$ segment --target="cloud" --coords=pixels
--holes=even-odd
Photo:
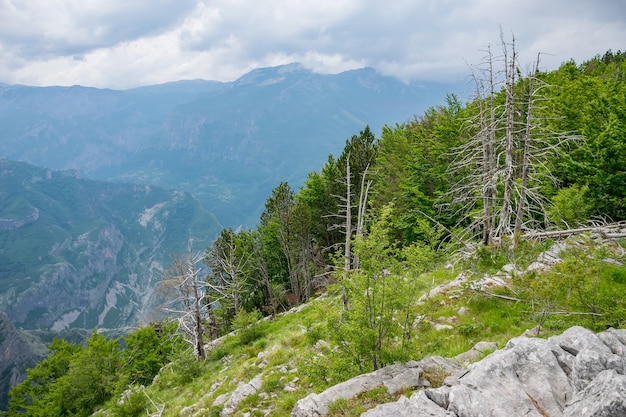
[[[0,54],[0,82],[42,85],[85,85],[119,88],[193,78],[231,80],[256,67],[277,65],[297,61],[314,70],[330,73],[369,65],[384,73],[405,80],[454,80],[466,75],[467,64],[479,61],[487,44],[498,45],[500,27],[508,40],[514,32],[522,60],[531,62],[539,51],[545,53],[543,64],[551,69],[572,58],[581,61],[610,49],[619,50],[626,36],[626,3],[618,0],[602,2],[602,7],[586,0],[518,1],[486,0],[395,0],[392,4],[375,0],[263,0],[90,0],[0,0]]]

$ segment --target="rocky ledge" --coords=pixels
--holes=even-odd
[[[572,327],[562,334],[545,339],[522,336],[509,341],[502,350],[497,350],[480,361],[454,372],[454,367],[447,367],[448,372],[453,371],[452,375],[446,378],[444,386],[437,388],[426,388],[416,392],[409,398],[402,396],[397,402],[380,405],[362,415],[367,417],[394,416],[468,417],[484,416],[591,417],[626,416],[626,330],[609,329],[597,334],[581,327]],[[299,401],[292,413],[293,417],[320,416],[326,412],[328,404],[335,399],[344,397],[342,388],[355,386],[352,379],[319,394],[313,394]],[[429,364],[427,359],[412,364],[402,365],[415,368]],[[374,380],[389,371],[384,369],[368,375]],[[363,375],[358,380],[360,385],[368,386]],[[445,365],[447,361],[439,363]]]

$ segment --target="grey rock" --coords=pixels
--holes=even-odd
[[[431,356],[423,359],[417,362],[419,367],[422,369],[424,374],[428,374],[449,375],[456,373],[465,369],[465,368],[456,362],[450,359],[439,356]]]
[[[383,384],[387,389],[388,393],[393,395],[402,390],[421,387],[430,387],[430,382],[422,378],[421,377],[422,370],[418,367],[413,367],[411,368],[407,368],[402,371],[390,379],[383,382]]]
[[[230,398],[224,403],[224,407],[220,414],[222,417],[229,416],[235,413],[237,409],[238,404],[244,399],[249,396],[255,393],[260,389],[262,382],[261,375],[257,375],[257,376],[247,383],[241,382],[230,396]]]
[[[484,356],[485,352],[492,350],[497,350],[498,346],[496,342],[489,342],[481,341],[476,344],[469,350],[454,357],[453,360],[461,364],[468,364],[477,360]]]
[[[382,404],[362,414],[361,417],[402,417],[406,416],[411,417],[456,417],[455,415],[441,408],[426,396],[423,391],[419,391],[411,396],[410,400],[403,395],[396,403]]]
[[[571,398],[572,388],[567,376],[562,370],[555,357],[547,347],[547,342],[541,339],[517,338],[510,349],[497,351],[482,360],[461,379],[458,384],[450,388],[448,410],[460,416],[497,416],[538,415],[536,404],[540,404],[547,415],[560,415],[568,398]]]
[[[496,351],[479,362],[473,363],[468,370],[448,368],[456,373],[450,386],[419,391],[409,398],[403,397],[395,403],[381,405],[363,414],[368,417],[387,416],[444,416],[467,417],[483,416],[504,417],[512,416],[593,417],[626,416],[626,331],[610,329],[597,334],[580,327],[574,327],[557,336],[546,339],[520,337],[510,340],[504,349]],[[426,373],[427,360],[417,362]]]
[[[371,373],[361,375],[336,385],[318,394],[313,393],[298,401],[292,413],[292,417],[322,416],[328,414],[328,406],[334,401],[338,399],[350,399],[355,397],[360,394],[371,390],[382,385],[386,387],[389,393],[393,394],[403,389],[429,386],[431,384],[421,377],[421,368],[412,363],[410,367],[402,364],[396,364],[385,367]]]
[[[595,417],[626,416],[626,376],[619,374],[614,370],[601,371],[597,376],[584,390],[577,392],[572,400],[568,405],[563,415],[565,417]]]

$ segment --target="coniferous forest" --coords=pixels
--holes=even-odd
[[[273,189],[255,228],[240,230],[224,229],[209,247],[195,247],[191,235],[187,253],[176,254],[159,287],[165,318],[118,339],[94,332],[84,345],[55,339],[45,360],[29,371],[27,380],[13,387],[6,416],[87,416],[104,407],[100,415],[177,415],[183,405],[177,398],[207,395],[206,415],[218,415],[224,409],[213,401],[231,381],[251,379],[261,351],[279,339],[267,362],[270,367],[285,363],[298,370],[294,390],[283,391],[286,372],[265,375],[263,385],[270,399],[256,398],[238,408],[249,411],[265,401],[273,403],[272,415],[288,415],[296,400],[353,376],[397,362],[437,354],[456,354],[484,337],[505,339],[537,324],[555,332],[577,323],[596,330],[624,326],[626,278],[623,237],[617,237],[608,249],[582,236],[557,267],[546,274],[519,274],[506,286],[487,293],[466,285],[456,297],[419,299],[435,285],[453,279],[460,269],[472,272],[477,277],[511,263],[518,267],[529,264],[537,255],[556,243],[556,233],[626,222],[626,53],[609,51],[582,63],[567,62],[555,71],[542,71],[540,54],[534,62],[522,62],[513,44],[504,42],[500,50],[487,50],[484,61],[469,68],[473,97],[467,101],[450,94],[444,104],[374,133],[367,126],[346,140],[342,154],[332,156],[297,189],[283,181]],[[438,315],[451,315],[461,301],[473,313],[454,322],[455,333],[444,337],[431,328]],[[304,306],[302,320],[295,325],[283,312]],[[599,261],[611,257],[617,261],[608,265]]]

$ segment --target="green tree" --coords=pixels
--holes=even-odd
[[[448,213],[439,213],[434,204],[450,188],[452,179],[446,172],[453,159],[452,150],[460,144],[464,136],[462,126],[464,117],[461,104],[455,96],[451,95],[446,98],[446,106],[439,106],[428,109],[425,114],[403,125],[398,125],[394,128],[385,127],[378,148],[376,163],[376,180],[374,184],[374,206],[378,208],[393,203],[391,230],[392,238],[402,245],[408,245],[419,240],[426,239],[427,230],[423,230],[425,214],[450,227],[459,220]]]
[[[427,247],[419,245],[408,247],[401,251],[393,244],[389,237],[391,207],[384,207],[378,218],[372,222],[369,234],[355,237],[354,250],[360,260],[359,267],[352,270],[340,280],[339,285],[347,301],[337,315],[331,319],[329,326],[341,352],[351,359],[361,372],[373,371],[398,360],[405,360],[410,349],[412,336],[412,328],[417,312],[415,308],[415,290],[419,283],[419,276],[426,268],[431,257],[430,251]],[[403,266],[402,257],[408,262]]]
[[[124,365],[123,373],[125,377],[121,379],[121,385],[130,384],[149,385],[162,367],[168,363],[176,352],[182,349],[184,341],[176,334],[177,324],[172,322],[155,322],[134,331],[124,338],[126,348],[121,351],[122,361]]]
[[[79,345],[70,343],[62,339],[54,339],[48,347],[49,356],[31,369],[27,370],[27,378],[21,383],[14,386],[9,393],[9,406],[5,416],[48,416],[61,415],[58,411],[60,405],[51,399],[51,390],[55,383],[68,372],[73,356],[82,349]]]
[[[555,112],[550,122],[553,130],[578,132],[584,139],[563,150],[554,161],[556,168],[555,173],[559,180],[560,186],[565,188],[576,185],[580,188],[588,186],[586,198],[593,208],[591,214],[619,220],[626,219],[626,147],[626,66],[623,53],[614,54],[609,51],[602,57],[597,57],[578,66],[573,62],[568,62],[555,71],[546,75],[550,82],[558,86],[553,92],[550,98],[550,108]]]

